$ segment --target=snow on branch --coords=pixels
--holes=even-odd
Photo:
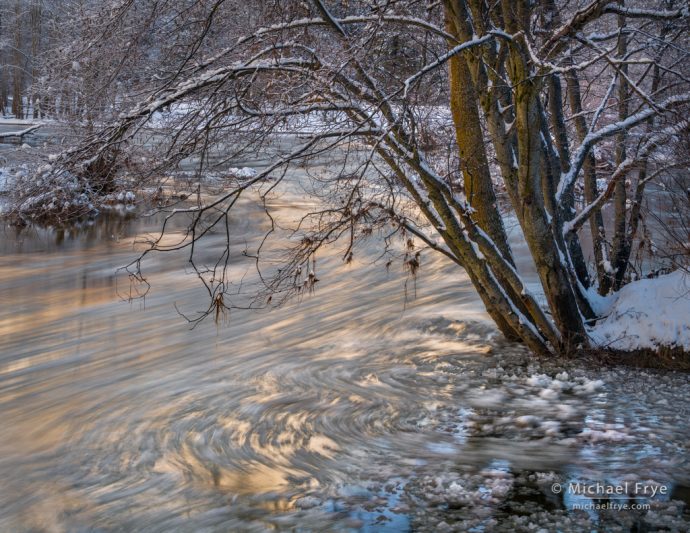
[[[199,72],[205,69],[236,51],[239,47],[247,45],[252,42],[260,40],[273,34],[313,26],[324,26],[331,23],[323,18],[302,18],[286,22],[263,27],[256,30],[250,35],[239,38],[237,42],[204,60],[194,67],[193,72]],[[416,27],[429,32],[450,42],[458,42],[456,37],[437,26],[426,20],[411,16],[395,15],[354,15],[341,18],[332,17],[333,21],[340,27],[356,24],[388,23]]]
[[[672,108],[679,105],[690,103],[690,93],[686,93],[670,97],[660,104],[657,104],[655,108],[649,107],[642,110],[630,116],[623,120],[605,126],[594,132],[589,133],[583,140],[573,157],[573,161],[570,170],[561,176],[556,193],[556,200],[560,201],[564,194],[570,191],[573,187],[587,155],[592,146],[604,139],[617,133],[631,128],[641,123],[654,115]]]
[[[647,157],[662,143],[670,137],[676,135],[690,127],[690,120],[684,120],[677,124],[667,128],[660,132],[651,136],[641,149],[636,157],[627,157],[618,167],[612,175],[606,189],[592,202],[583,208],[583,210],[573,219],[565,223],[563,227],[563,234],[566,235],[577,231],[587,220],[592,214],[595,209],[599,208],[612,197],[614,190],[615,184],[626,175],[627,171],[633,167],[638,159]]]
[[[10,132],[0,132],[0,138],[7,138],[18,137],[20,138],[37,130],[44,125],[42,124],[35,124],[23,130]]]
[[[663,20],[672,20],[690,16],[690,10],[687,6],[683,8],[675,10],[655,10],[631,8],[616,4],[605,6],[603,13],[608,14],[615,14],[622,15],[629,18],[643,18]]]
[[[543,45],[542,50],[541,57],[549,57],[555,54],[564,44],[559,44],[563,38],[580,30],[589,22],[596,19],[600,16],[607,5],[613,2],[610,0],[594,0],[583,8],[576,11],[570,19],[554,31],[552,37]]]
[[[488,42],[495,37],[491,34],[484,35],[486,36],[465,42],[453,48],[446,53],[442,55],[435,61],[427,65],[419,71],[405,80],[404,87],[403,97],[407,97],[411,85],[426,74],[444,64],[452,57],[472,47],[478,46]]]

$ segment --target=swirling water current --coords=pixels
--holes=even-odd
[[[500,340],[463,271],[440,257],[425,254],[416,280],[376,259],[380,243],[374,241],[347,265],[336,252],[319,258],[317,291],[271,311],[232,311],[217,324],[211,319],[192,329],[176,310],[191,314],[208,306],[205,294],[181,257],[154,255],[145,264],[152,288],[145,299],[127,301],[128,282],[115,271],[136,255],[133,239],[156,231],[161,221],[110,213],[87,225],[67,230],[4,227],[0,241],[0,531],[368,531],[528,531],[655,530],[658,526],[682,532],[689,522],[684,508],[690,486],[688,413],[690,385],[685,374],[599,368],[534,360],[523,348]],[[644,512],[573,510],[578,498],[553,492],[552,485],[575,480],[608,482],[641,481],[668,486],[669,492]],[[258,214],[245,205],[232,220],[233,248],[240,252]],[[210,257],[225,237],[217,234],[203,244]],[[252,265],[240,261],[230,267],[240,274]]]

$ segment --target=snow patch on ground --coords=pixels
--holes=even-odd
[[[638,280],[625,286],[606,302],[609,306],[606,318],[598,322],[590,331],[590,335],[595,345],[619,350],[630,351],[641,348],[681,347],[685,350],[690,350],[690,276],[680,270],[657,278]]]
[[[24,164],[14,167],[0,167],[0,194],[10,194],[16,186],[18,180],[24,179],[28,176],[29,172],[28,166]]]
[[[13,178],[7,168],[0,167],[0,194],[10,192],[13,180]]]

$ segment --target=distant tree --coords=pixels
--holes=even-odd
[[[14,28],[13,33],[14,37],[13,44],[13,72],[12,77],[13,81],[12,102],[12,113],[18,118],[23,118],[23,83],[25,68],[25,56],[22,50],[22,4],[21,0],[15,0],[14,5],[14,19],[13,24]]]
[[[5,42],[7,29],[7,19],[5,11],[0,8],[0,114],[5,115],[8,101],[8,70],[6,64]]]
[[[41,56],[44,51],[42,44],[43,30],[43,9],[45,1],[51,2],[56,0],[0,0],[0,107],[4,115],[11,99],[11,112],[18,118],[29,118],[29,114],[33,114],[34,118],[38,118],[38,108],[37,83],[42,65]]]
[[[31,0],[30,5],[31,48],[31,92],[29,100],[33,111],[33,118],[40,118],[40,98],[38,92],[39,64],[39,56],[41,52],[42,20],[42,0]]]

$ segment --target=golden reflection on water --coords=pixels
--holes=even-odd
[[[246,531],[301,527],[305,530],[327,528],[323,514],[300,515],[298,498],[312,493],[335,498],[371,475],[387,480],[416,474],[413,468],[481,470],[498,461],[510,462],[514,470],[556,469],[590,461],[599,469],[599,459],[591,448],[495,436],[473,440],[463,433],[461,409],[491,397],[493,381],[475,370],[500,349],[522,351],[494,342],[496,333],[462,270],[436,256],[424,253],[414,299],[405,289],[406,276],[400,264],[388,271],[384,261],[374,262],[380,251],[374,239],[359,250],[352,265],[344,265],[339,248],[319,255],[319,283],[315,293],[270,312],[231,312],[225,324],[203,323],[192,331],[174,307],[191,314],[207,307],[206,295],[195,276],[185,272],[185,256],[153,255],[143,264],[153,288],[146,298],[127,302],[128,281],[115,270],[136,257],[134,241],[155,232],[161,220],[105,215],[96,223],[69,230],[4,228],[0,236],[0,510],[0,531],[170,531],[175,530]],[[633,429],[645,424],[669,443],[688,432],[648,411],[631,394],[625,423]],[[237,257],[266,224],[246,204],[232,221],[232,246]],[[633,448],[619,456],[642,468],[646,456],[650,472],[674,466],[670,461],[659,467],[658,454]],[[621,412],[594,399],[586,416],[617,422]],[[531,263],[517,229],[511,231],[518,267],[528,272]],[[307,207],[293,197],[276,201],[274,206],[293,219]],[[449,413],[459,428],[427,434],[424,428]],[[538,404],[551,416],[564,406],[584,421],[580,398],[566,405]],[[534,410],[534,390],[517,388],[514,403]],[[222,236],[212,236],[200,251],[212,258],[222,246]],[[252,261],[240,260],[229,266],[236,280],[252,270]],[[604,448],[600,455],[608,464],[611,450]],[[181,233],[173,233],[166,242],[177,242]]]
[[[485,318],[463,275],[430,257],[425,265],[428,273],[418,280],[418,300],[409,302],[403,288],[405,276],[389,273],[383,264],[358,259],[354,265],[343,265],[339,250],[319,258],[321,282],[315,294],[271,312],[231,312],[227,326],[207,322],[192,331],[174,309],[175,304],[185,311],[203,309],[207,303],[195,277],[184,273],[184,257],[155,256],[145,266],[154,287],[145,300],[123,301],[128,281],[116,275],[116,269],[133,258],[132,240],[156,227],[142,222],[115,222],[109,218],[101,224],[70,235],[39,231],[18,235],[6,229],[0,263],[0,407],[4,429],[0,435],[0,470],[6,478],[0,501],[4,506],[0,526],[58,523],[57,516],[75,512],[83,523],[118,523],[113,514],[123,502],[154,515],[166,507],[172,513],[197,513],[189,494],[238,495],[285,494],[253,505],[276,511],[291,508],[294,491],[306,491],[345,476],[333,467],[343,449],[353,449],[371,436],[377,438],[394,429],[414,389],[401,388],[398,379],[410,380],[401,347],[414,344],[414,350],[434,352],[434,341],[405,334],[405,324],[434,300],[434,313],[459,312],[473,318]],[[231,268],[241,277],[251,265],[234,264]],[[475,350],[459,341],[451,344],[454,349]],[[38,491],[41,497],[19,497]]]

